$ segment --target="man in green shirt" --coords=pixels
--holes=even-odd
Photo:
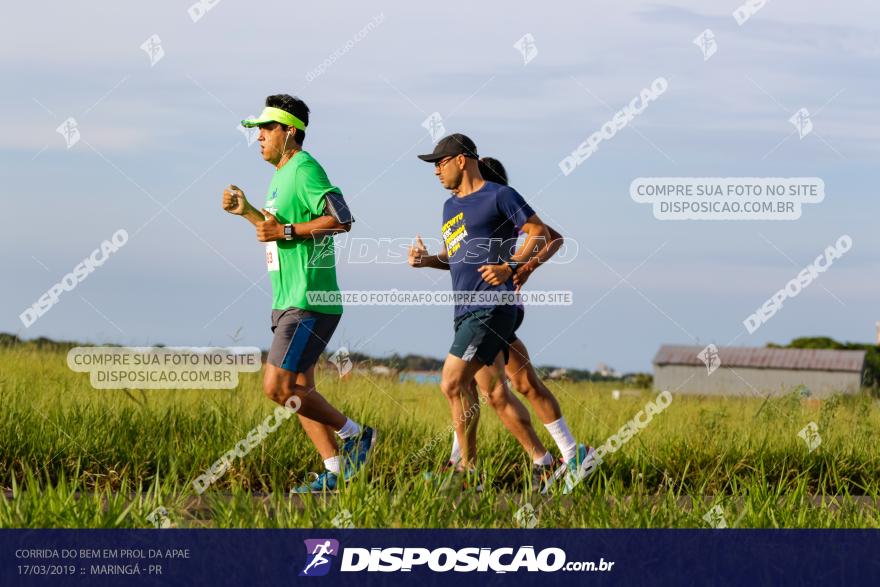
[[[272,322],[273,339],[264,372],[264,393],[282,406],[294,395],[301,401],[298,416],[304,429],[324,460],[325,471],[310,482],[294,489],[298,493],[331,491],[336,489],[339,476],[348,479],[363,466],[376,440],[376,433],[371,427],[362,427],[338,411],[315,388],[314,367],[338,324],[342,313],[336,276],[333,235],[350,230],[353,219],[338,187],[332,185],[320,164],[302,148],[310,110],[302,100],[286,94],[268,96],[263,113],[256,119],[241,121],[245,127],[258,127],[260,150],[264,159],[276,168],[262,211],[251,205],[238,187],[231,185],[223,192],[223,208],[229,213],[242,216],[255,226],[257,240],[266,243],[266,262],[273,289]],[[341,454],[334,434],[344,441]]]

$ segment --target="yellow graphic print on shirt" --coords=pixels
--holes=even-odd
[[[446,246],[447,252],[449,257],[453,256],[460,247],[463,240],[468,236],[463,219],[463,212],[459,213],[444,223],[442,227],[442,233]]]

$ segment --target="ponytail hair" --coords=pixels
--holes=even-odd
[[[494,158],[488,157],[479,158],[478,164],[480,173],[485,180],[504,185],[508,185],[508,179],[506,170],[500,161]]]

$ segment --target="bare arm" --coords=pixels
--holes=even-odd
[[[534,258],[548,246],[551,238],[550,230],[537,215],[533,214],[523,225],[521,229],[526,235],[524,242],[512,256],[511,261],[522,264],[526,264]],[[479,267],[483,279],[491,285],[500,285],[506,282],[514,273],[511,267],[506,263],[486,265]]]
[[[427,263],[421,266],[424,266],[444,270],[449,270],[448,254],[445,250],[437,255],[422,257],[423,263]]]
[[[511,260],[520,263],[524,263],[529,261],[536,256],[549,245],[551,239],[551,235],[549,227],[543,223],[535,213],[524,224],[521,229],[527,236],[520,248],[512,255]]]
[[[442,252],[436,255],[429,255],[427,249],[422,241],[421,237],[417,234],[416,244],[411,246],[409,252],[409,264],[415,268],[427,267],[444,270],[449,270],[448,253],[445,247]]]
[[[264,215],[257,209],[251,205],[247,201],[245,211],[242,215],[245,219],[249,221],[252,225],[257,226],[260,222],[266,221]]]
[[[284,225],[280,223],[274,215],[264,210],[258,210],[247,200],[240,188],[231,184],[223,193],[223,208],[229,213],[242,216],[256,228],[257,240],[264,242],[285,239],[284,230]],[[307,222],[291,224],[294,238],[322,238],[326,236],[347,232],[351,229],[351,222],[341,222],[330,214],[326,214]]]
[[[317,238],[327,235],[333,235],[350,231],[352,223],[341,223],[330,215],[325,215],[310,221],[296,224],[292,224],[294,235],[301,238]]]
[[[241,216],[255,226],[266,219],[261,212],[249,203],[241,189],[234,185],[230,185],[223,190],[222,201],[222,206],[224,210],[231,214]]]
[[[534,271],[542,264],[548,261],[561,247],[564,243],[564,237],[557,231],[548,225],[545,225],[549,232],[549,242],[546,242],[542,248],[523,265],[519,267],[514,276],[514,284],[519,288],[526,282]]]
[[[291,224],[294,238],[309,239],[315,239],[350,231],[351,223],[340,224],[333,216],[324,215],[307,222]],[[284,225],[279,222],[276,217],[263,209],[266,218],[259,222],[255,223],[257,239],[262,242],[285,240]]]

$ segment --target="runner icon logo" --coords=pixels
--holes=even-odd
[[[337,540],[333,539],[306,539],[304,541],[307,553],[307,558],[306,563],[299,576],[306,576],[310,577],[326,575],[330,571],[332,558],[335,558],[339,552],[339,544]]]

